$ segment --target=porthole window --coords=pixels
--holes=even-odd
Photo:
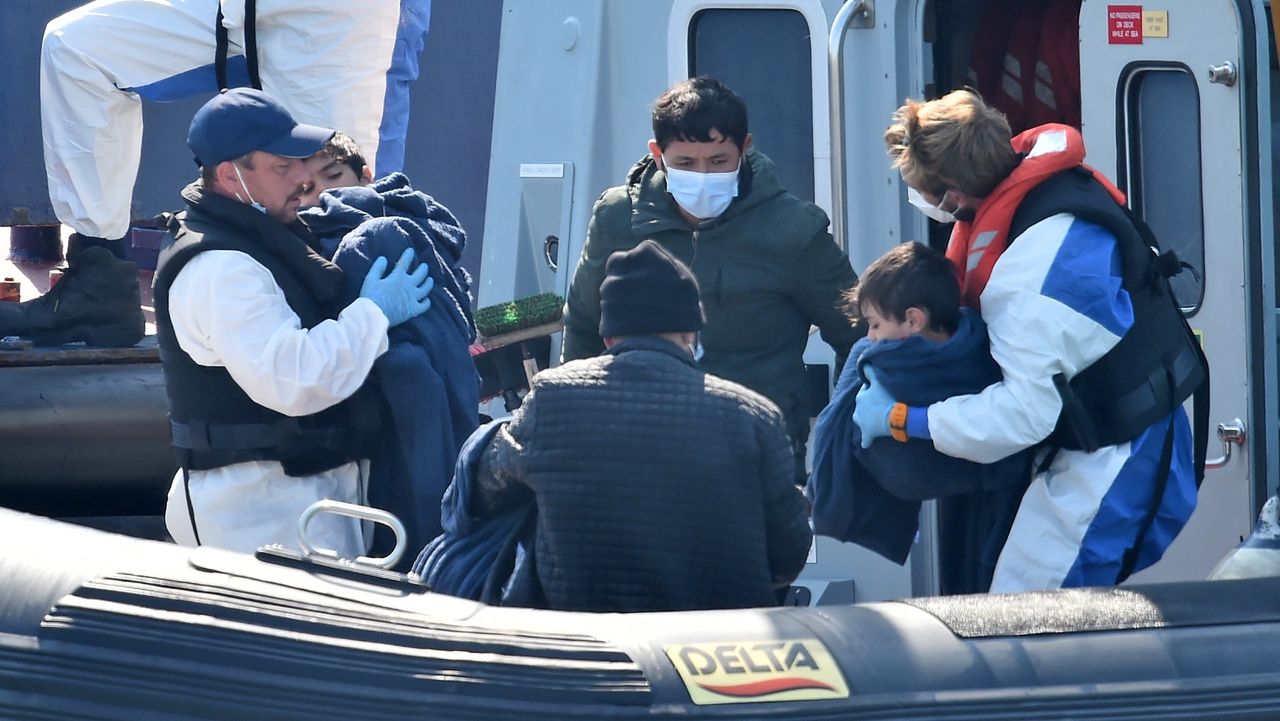
[[[1126,121],[1128,193],[1131,207],[1151,228],[1164,249],[1173,249],[1195,272],[1185,270],[1173,278],[1172,285],[1178,303],[1188,315],[1194,314],[1202,301],[1205,258],[1199,103],[1196,81],[1188,69],[1182,66],[1139,68],[1128,77],[1126,96],[1128,117]]]

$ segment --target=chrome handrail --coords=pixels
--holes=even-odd
[[[401,558],[406,548],[407,534],[402,522],[393,514],[379,509],[328,499],[323,499],[314,503],[302,512],[298,522],[299,544],[304,557],[319,556],[382,568],[392,568]],[[366,520],[384,525],[391,529],[395,538],[395,545],[391,552],[382,557],[371,557],[361,556],[354,559],[344,559],[328,549],[318,549],[312,546],[307,537],[307,526],[319,513],[331,513]]]
[[[832,236],[839,247],[847,253],[846,237],[845,176],[843,65],[843,55],[844,39],[850,23],[857,17],[860,27],[869,27],[874,21],[874,2],[870,0],[847,0],[838,12],[833,22],[828,41],[830,146],[831,178],[833,191],[831,221]]]

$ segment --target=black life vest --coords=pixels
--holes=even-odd
[[[381,406],[369,380],[349,399],[310,416],[289,417],[255,403],[235,382],[225,368],[199,365],[181,349],[174,334],[169,308],[169,290],[179,271],[194,257],[209,250],[230,250],[245,253],[268,269],[305,329],[337,316],[337,274],[330,289],[324,276],[341,272],[313,252],[294,231],[247,206],[204,191],[193,185],[183,192],[192,208],[169,221],[172,236],[162,248],[154,283],[158,343],[165,374],[173,443],[183,468],[199,470],[215,468],[251,460],[279,461],[289,476],[312,475],[370,455],[380,426]]]
[[[1122,284],[1132,300],[1134,324],[1108,353],[1072,378],[1054,378],[1063,401],[1062,413],[1048,443],[1056,448],[1091,450],[1132,440],[1194,394],[1195,463],[1197,484],[1202,480],[1207,446],[1209,368],[1201,346],[1177,304],[1168,280],[1183,269],[1173,251],[1162,251],[1147,225],[1116,200],[1084,170],[1077,167],[1054,175],[1027,194],[1014,215],[1008,236],[1013,240],[1035,223],[1062,212],[1103,227],[1116,238],[1122,267]]]

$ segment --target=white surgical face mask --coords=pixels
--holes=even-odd
[[[247,204],[266,215],[267,211],[264,206],[256,201],[248,190],[237,166],[233,163],[233,168],[244,191],[249,200]],[[237,192],[236,197],[243,203],[245,201]]]
[[[667,190],[684,210],[696,218],[705,220],[717,217],[723,213],[738,194],[738,179],[742,161],[740,156],[738,168],[732,171],[719,173],[702,173],[672,168],[664,165],[667,178]]]
[[[952,211],[945,211],[937,206],[931,204],[915,189],[909,186],[907,196],[910,203],[922,212],[926,216],[940,223],[953,223],[957,220]]]

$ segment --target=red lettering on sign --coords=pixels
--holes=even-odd
[[[723,696],[744,698],[749,697],[756,697],[797,690],[814,689],[829,691],[836,691],[830,684],[814,679],[795,677],[782,677],[747,683],[730,685],[697,684],[703,689]]]
[[[1142,5],[1109,5],[1107,9],[1108,31],[1108,44],[1141,44],[1143,40],[1142,23]]]

